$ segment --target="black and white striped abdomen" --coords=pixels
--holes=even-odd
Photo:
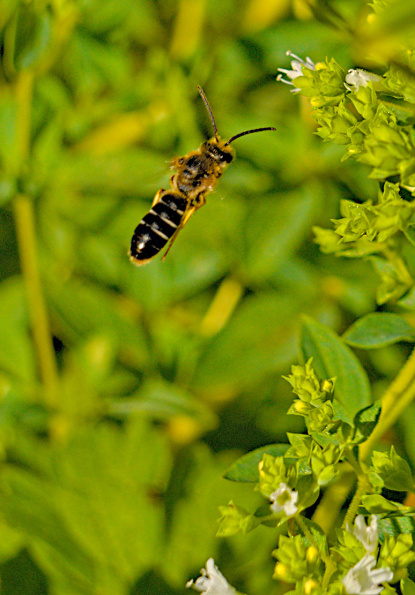
[[[144,264],[161,250],[171,238],[181,223],[187,206],[187,200],[178,194],[170,190],[166,190],[161,193],[158,201],[143,218],[135,230],[131,241],[130,256],[132,261],[138,265]]]

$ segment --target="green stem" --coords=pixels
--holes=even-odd
[[[358,508],[360,504],[362,496],[367,492],[369,485],[366,477],[363,473],[359,478],[357,488],[354,495],[351,503],[345,516],[342,527],[345,528],[351,525],[357,513]]]
[[[366,442],[359,446],[359,459],[362,461],[366,460],[370,454],[374,445],[381,437],[396,421],[409,405],[415,398],[415,348],[414,350],[400,371],[398,375],[384,394],[382,398],[382,412],[378,423]]]
[[[45,405],[53,408],[56,404],[58,377],[56,361],[52,341],[46,307],[43,295],[39,270],[36,240],[33,201],[25,195],[20,194],[15,197],[14,204],[14,211],[21,265],[26,291],[29,312],[41,379],[44,387]]]
[[[39,269],[33,202],[31,198],[24,194],[18,194],[14,200],[14,211],[18,245],[21,265],[25,286],[29,313],[41,379],[44,388],[45,404],[50,407],[54,407],[56,403],[58,378],[57,367],[52,341],[46,307],[43,295]],[[24,171],[25,165],[30,153],[31,119],[31,110],[34,78],[32,73],[26,70],[21,72],[16,84],[17,120],[16,140],[20,166],[20,174]]]

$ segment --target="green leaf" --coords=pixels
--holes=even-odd
[[[387,345],[401,341],[415,342],[415,329],[398,314],[386,313],[372,313],[365,316],[357,321],[343,334],[342,339],[351,346],[363,349],[370,349],[383,347]]]
[[[377,423],[380,415],[382,406],[381,401],[376,401],[376,402],[358,412],[355,417],[354,422],[355,429],[354,442],[358,443],[363,441],[369,437]]]
[[[322,379],[336,378],[334,393],[335,397],[334,404],[338,401],[340,405],[336,412],[342,420],[352,424],[355,416],[361,409],[369,405],[371,400],[369,383],[366,373],[358,360],[351,350],[346,346],[333,331],[320,323],[305,316],[301,331],[300,348],[304,363],[313,357],[313,366],[318,376]]]
[[[164,542],[164,515],[159,496],[166,490],[171,467],[170,454],[163,434],[144,419],[137,416],[121,429],[109,423],[88,427],[84,426],[67,441],[52,445],[33,440],[31,449],[21,445],[25,436],[21,436],[13,454],[23,468],[8,466],[3,472],[4,489],[0,491],[0,505],[2,514],[10,525],[23,533],[38,562],[56,584],[74,584],[73,591],[54,589],[54,592],[89,594],[95,589],[105,592],[108,584],[112,593],[125,592],[129,584],[158,561]],[[26,470],[36,468],[35,474]]]
[[[9,374],[14,378],[24,382],[33,382],[36,376],[35,367],[35,359],[32,342],[29,334],[28,323],[28,318],[24,288],[21,279],[16,277],[3,282],[0,287],[0,369]]]
[[[400,306],[409,310],[415,310],[415,287],[411,289],[397,302],[399,306]]]
[[[405,579],[402,579],[400,584],[402,595],[415,595],[415,584],[412,580],[408,578],[403,578]]]
[[[401,505],[388,500],[382,496],[378,494],[370,494],[372,495],[362,496],[362,505],[367,512],[371,514],[379,514],[395,512],[401,510]]]
[[[42,58],[46,53],[51,40],[52,32],[52,18],[49,12],[37,12],[33,9],[33,5],[27,5],[21,4],[16,24],[15,37],[15,47],[14,54],[15,66],[17,70],[27,68]]]
[[[244,455],[234,463],[230,467],[223,476],[226,479],[237,482],[258,482],[258,465],[262,459],[264,454],[269,454],[275,457],[284,455],[290,447],[288,444],[271,444],[257,449]]]
[[[264,291],[244,299],[227,326],[211,340],[210,344],[201,357],[195,375],[194,386],[201,391],[211,387],[222,387],[231,388],[255,384],[268,373],[289,365],[294,356],[295,348],[293,336],[295,321],[293,317],[298,307],[298,303],[292,295],[279,295],[272,292]]]
[[[249,221],[246,228],[247,256],[245,264],[247,269],[245,276],[253,281],[258,282],[269,277],[279,266],[288,260],[296,250],[311,226],[315,215],[317,205],[322,198],[322,193],[315,187],[305,187],[302,193],[297,191],[281,195],[264,198],[249,215]]]
[[[397,454],[393,446],[391,448],[390,454],[375,451],[372,455],[372,465],[375,472],[383,481],[385,487],[392,490],[399,491],[415,491],[415,486],[412,477],[412,473],[407,461]]]
[[[140,389],[138,398],[132,399],[124,398],[112,401],[110,407],[110,412],[119,415],[130,415],[135,412],[148,412],[155,419],[164,421],[176,415],[184,416],[188,416],[198,420],[204,431],[213,430],[218,424],[218,419],[208,406],[201,401],[196,399],[190,392],[188,393],[175,384],[159,379],[148,379]]]

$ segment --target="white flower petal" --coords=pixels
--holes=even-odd
[[[213,558],[210,558],[206,564],[206,568],[201,569],[201,576],[196,579],[197,581],[191,580],[186,583],[187,588],[191,587],[195,590],[208,595],[235,595],[237,592],[226,580],[215,564]]]
[[[367,526],[363,515],[359,515],[355,518],[354,529],[347,528],[350,532],[354,534],[357,539],[362,543],[367,553],[371,554],[375,551],[378,545],[378,526],[376,514],[371,516],[371,522],[369,526]]]
[[[353,568],[351,568],[342,580],[344,586],[346,591],[349,595],[378,595],[384,588],[380,583],[392,581],[393,576],[393,572],[388,568],[373,569],[376,564],[375,557],[367,553]]]
[[[371,73],[359,68],[355,69],[349,69],[348,73],[345,78],[346,82],[345,85],[348,90],[356,92],[360,87],[366,87],[369,81],[377,82],[381,81],[382,77],[373,73]]]
[[[270,495],[271,505],[271,509],[276,513],[284,512],[288,516],[292,516],[296,513],[298,509],[296,505],[298,498],[298,492],[290,489],[286,484],[282,482],[276,491],[275,491]]]
[[[312,60],[308,57],[306,57],[305,61],[290,51],[287,51],[286,54],[291,57],[295,59],[291,61],[291,70],[288,69],[278,68],[279,71],[287,76],[289,80],[283,78],[281,73],[277,77],[277,81],[292,85],[294,86],[293,80],[298,77],[303,75],[302,66],[311,70],[315,70],[315,65]],[[297,92],[301,90],[296,88],[292,90],[292,92]]]

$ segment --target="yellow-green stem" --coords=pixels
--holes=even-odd
[[[368,481],[363,473],[359,478],[358,485],[354,495],[351,503],[345,516],[343,523],[343,528],[351,525],[357,513],[358,508],[360,504],[362,496],[367,492],[368,488]]]
[[[378,423],[366,442],[361,445],[359,449],[359,458],[363,461],[369,456],[373,447],[379,439],[396,421],[414,399],[415,397],[415,348],[414,350],[400,371],[398,375],[384,394],[382,398],[382,412]]]
[[[45,405],[53,408],[56,404],[58,378],[56,361],[52,341],[46,307],[43,295],[39,271],[35,230],[35,223],[33,201],[25,195],[21,194],[15,197],[14,204],[14,210],[21,266],[25,284],[28,307],[40,374],[44,389]]]
[[[35,225],[34,208],[32,198],[20,192],[14,199],[14,212],[21,267],[25,285],[28,307],[40,374],[43,385],[46,405],[52,407],[56,405],[58,377],[56,361],[52,341],[46,307],[43,295],[39,269]],[[34,77],[31,71],[25,70],[20,73],[16,83],[15,92],[17,111],[17,118],[16,141],[19,160],[19,176],[23,174],[30,151],[31,123],[31,113]]]

